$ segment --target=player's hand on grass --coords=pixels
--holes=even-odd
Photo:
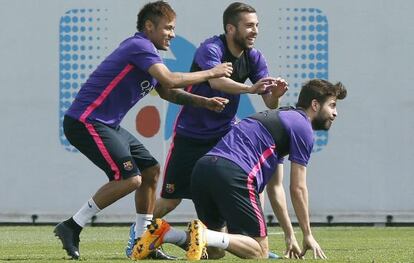
[[[290,259],[298,259],[300,258],[301,250],[299,245],[294,235],[290,237],[285,237],[286,250],[284,254],[284,257]]]
[[[228,99],[220,97],[214,97],[210,98],[207,98],[206,104],[205,107],[210,110],[212,111],[219,112],[223,111],[226,105],[229,101]]]
[[[211,78],[229,77],[230,77],[233,71],[232,63],[228,62],[225,62],[217,65],[213,68],[211,70],[213,77]]]
[[[307,250],[312,250],[313,254],[313,258],[316,259],[320,258],[321,259],[327,259],[327,258],[320,246],[317,242],[312,235],[306,235],[308,236],[304,236],[303,243],[303,248],[302,252],[300,256],[302,258],[306,254]]]

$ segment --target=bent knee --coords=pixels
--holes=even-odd
[[[132,189],[138,189],[141,185],[142,181],[141,176],[138,176],[138,175],[127,179],[126,181]]]

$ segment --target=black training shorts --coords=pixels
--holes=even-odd
[[[195,165],[192,175],[192,183],[191,188],[193,196],[193,200],[196,210],[198,218],[210,229],[218,230],[226,225],[229,233],[246,235],[252,237],[262,237],[267,236],[267,232],[265,220],[258,193],[256,189],[256,181],[252,176],[249,180],[248,174],[232,161],[220,157],[207,155],[201,158]]]
[[[113,128],[99,122],[82,122],[65,115],[63,123],[64,133],[69,142],[89,159],[106,173],[110,181],[115,180],[119,180],[129,178],[141,174],[141,171],[158,164],[157,160],[153,157],[145,147],[135,137],[122,127]]]
[[[185,137],[179,135],[175,135],[168,154],[165,167],[163,183],[161,193],[161,197],[168,199],[191,199],[191,191],[190,187],[191,183],[191,174],[196,161],[212,149],[217,143],[219,139],[203,140]]]

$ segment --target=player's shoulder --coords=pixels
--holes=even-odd
[[[219,57],[223,55],[225,50],[225,46],[220,36],[216,35],[213,36],[208,38],[201,43],[197,50],[198,55],[199,54],[207,54],[214,55]]]
[[[290,109],[288,110],[279,110],[278,113],[281,120],[293,129],[303,129],[303,128],[307,129],[311,129],[311,126],[310,121],[304,111],[296,109]]]
[[[143,33],[139,32],[137,32],[132,36],[122,41],[119,47],[122,49],[127,49],[136,52],[142,51],[147,52],[154,53],[158,53],[158,51],[154,45]]]
[[[223,42],[221,36],[217,35],[213,35],[215,36],[210,37],[205,40],[200,44],[200,48],[209,49],[224,50],[225,47]]]
[[[250,58],[251,59],[256,60],[260,58],[264,58],[264,57],[261,51],[253,47],[253,48],[248,49],[247,53]]]
[[[282,107],[277,110],[277,111],[280,117],[283,118],[290,119],[294,119],[300,121],[308,121],[308,119],[306,114],[304,111],[297,109],[293,107],[285,108],[286,107]]]

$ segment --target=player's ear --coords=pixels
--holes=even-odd
[[[232,34],[234,34],[235,28],[236,30],[235,26],[229,23],[226,25],[226,32]]]
[[[319,111],[321,105],[320,104],[316,99],[313,99],[311,103],[312,110],[315,112]]]
[[[147,19],[144,24],[144,28],[145,32],[151,33],[155,28],[155,26],[153,22],[151,20]]]

